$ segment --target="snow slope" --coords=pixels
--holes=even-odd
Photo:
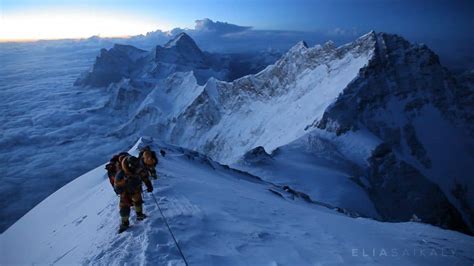
[[[368,157],[371,150],[379,144],[379,140],[367,132],[358,132],[352,134],[345,139],[331,134],[322,130],[314,130],[298,139],[278,148],[269,154],[261,147],[256,148],[244,155],[237,163],[231,164],[233,168],[239,169],[258,176],[270,182],[291,187],[291,188],[304,193],[316,200],[355,212],[359,215],[381,219],[364,186],[359,183],[359,179],[363,172],[363,162],[359,165],[353,157],[364,158]],[[369,150],[364,155],[363,149]],[[357,155],[351,157],[351,152]]]
[[[362,218],[351,218],[328,208],[310,203],[256,177],[224,167],[201,155],[161,143],[154,143],[154,149],[162,148],[167,151],[166,157],[160,159],[158,171],[161,178],[154,182],[154,192],[189,265],[328,265],[347,264],[370,265],[469,265],[473,263],[474,238],[455,232],[415,222],[399,223],[384,223]],[[132,227],[122,235],[115,234],[119,223],[118,210],[118,198],[112,191],[101,166],[76,179],[47,198],[0,236],[1,264],[55,264],[88,263],[114,265],[121,264],[139,264],[184,265],[150,194],[145,194],[145,211],[150,215],[144,222],[136,222],[132,216]],[[136,153],[136,145],[130,152]]]

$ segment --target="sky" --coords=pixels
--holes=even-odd
[[[141,34],[158,29],[169,30],[176,27],[193,28],[195,20],[205,18],[261,29],[312,31],[322,30],[340,32],[356,32],[363,33],[374,30],[401,34],[410,38],[453,39],[457,40],[472,39],[474,24],[474,1],[441,1],[437,0],[425,1],[416,0],[406,1],[380,0],[228,0],[136,0],[132,1],[118,0],[82,0],[70,1],[48,0],[0,0],[1,9],[0,40],[56,39],[61,38],[82,38],[98,35],[105,37],[134,35]]]

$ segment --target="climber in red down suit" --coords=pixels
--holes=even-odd
[[[131,156],[122,156],[119,160],[119,166],[121,168],[115,176],[114,185],[115,192],[120,195],[120,201],[119,205],[120,209],[121,222],[120,227],[118,232],[120,233],[126,230],[129,226],[130,207],[134,204],[137,220],[142,220],[146,218],[146,216],[143,212],[142,187],[142,182],[146,184],[147,190],[150,194],[153,190],[153,186],[149,178],[149,173],[137,157]]]

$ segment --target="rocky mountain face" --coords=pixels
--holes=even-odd
[[[99,76],[102,61],[109,64],[113,84],[107,88],[112,95],[108,107],[123,111],[124,122],[122,127],[110,133],[118,137],[146,134],[180,146],[201,152],[222,163],[229,164],[255,157],[255,154],[265,157],[265,161],[278,165],[278,149],[297,151],[292,145],[306,143],[311,148],[304,153],[313,153],[315,158],[323,157],[335,168],[339,167],[335,161],[344,161],[344,173],[351,176],[351,184],[363,189],[373,202],[379,218],[388,221],[406,221],[414,217],[428,223],[465,232],[472,232],[474,197],[473,193],[474,151],[473,123],[474,115],[472,90],[456,81],[440,64],[436,55],[425,46],[412,44],[397,35],[371,32],[350,43],[336,48],[332,42],[310,48],[303,42],[298,43],[277,61],[256,74],[243,76],[231,81],[231,57],[216,56],[201,51],[188,35],[182,34],[164,46],[147,53],[139,51],[120,52],[115,47],[99,57],[92,72],[80,84],[92,85],[93,76]],[[319,143],[331,148],[331,152],[316,147]],[[117,59],[104,59],[117,52]],[[327,158],[332,154],[337,155],[338,160]],[[122,62],[121,67],[114,69],[117,62]],[[279,157],[289,161],[291,157]]]
[[[193,39],[185,33],[181,33],[162,47],[158,45],[155,49],[154,54],[154,60],[155,66],[149,73],[154,77],[164,78],[175,72],[184,72],[193,71],[198,83],[202,85],[211,77],[213,77],[224,80],[229,75],[228,68],[228,58],[227,58],[202,52]]]
[[[379,108],[385,108],[394,99],[400,101],[404,100],[404,113],[415,117],[417,111],[430,104],[440,111],[445,118],[464,127],[468,127],[470,134],[474,133],[472,125],[473,118],[473,92],[457,82],[446,69],[441,66],[437,55],[423,45],[419,46],[411,44],[399,36],[380,33],[382,34],[372,34],[372,40],[375,44],[374,49],[374,55],[367,66],[361,69],[360,76],[347,87],[344,92],[325,114],[317,126],[340,134],[351,129],[357,129],[357,123],[361,122],[367,124],[374,129],[382,123],[386,122],[387,116],[376,118],[370,111]],[[391,132],[387,130],[378,134],[386,138],[390,138]],[[383,121],[377,123],[377,119]]]
[[[472,187],[472,183],[473,141],[474,95],[472,91],[457,82],[446,69],[441,66],[437,56],[425,46],[413,45],[402,38],[394,35],[371,33],[371,39],[374,44],[374,54],[367,66],[361,69],[359,74],[315,124],[318,128],[333,132],[338,135],[363,128],[367,129],[383,141],[374,151],[369,159],[368,178],[371,186],[368,190],[374,201],[380,214],[390,220],[407,220],[413,213],[428,222],[448,228],[454,228],[466,232],[470,231],[467,225],[473,225],[473,198],[466,195],[461,198],[453,192],[459,186]]]
[[[116,44],[110,50],[102,49],[94,64],[91,72],[84,73],[84,75],[76,80],[75,84],[73,85],[80,86],[88,85],[98,87],[106,86],[112,83],[120,81],[123,78],[129,78],[135,75],[137,70],[142,64],[143,59],[147,56],[147,52],[129,45],[124,45]]]
[[[472,91],[474,91],[474,69],[469,69],[471,70],[464,71],[464,72],[457,75],[457,78],[458,82],[465,86],[467,86]]]
[[[158,45],[151,51],[145,51],[129,45],[116,44],[111,50],[102,49],[95,63],[90,71],[83,74],[75,83],[76,86],[106,87],[111,84],[118,82],[122,79],[129,79],[142,82],[146,80],[153,82],[166,78],[173,73],[182,72],[193,72],[198,84],[203,85],[209,78],[213,77],[222,80],[230,80],[260,71],[267,65],[272,63],[277,59],[273,53],[265,53],[249,58],[249,54],[214,54],[202,51],[196,44],[193,39],[185,33],[181,33],[171,40],[163,46]]]
[[[468,224],[464,221],[460,211],[449,200],[447,196],[437,184],[432,181],[413,165],[402,159],[390,150],[389,146],[379,145],[374,151],[369,160],[370,165],[368,169],[367,177],[370,183],[368,192],[378,212],[384,220],[400,222],[411,220],[414,216],[422,220],[421,221],[439,226],[443,228],[453,229],[467,233],[471,233]],[[470,212],[465,214],[469,218]]]

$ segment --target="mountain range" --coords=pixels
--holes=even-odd
[[[362,191],[361,198],[369,198],[374,207],[351,206],[352,210],[388,221],[406,221],[415,216],[425,222],[466,232],[472,232],[474,199],[469,192],[472,185],[473,139],[474,103],[472,90],[455,79],[440,63],[437,56],[427,46],[412,44],[397,35],[371,32],[350,43],[337,48],[332,42],[311,47],[300,41],[278,60],[261,71],[229,81],[228,62],[210,54],[202,52],[188,35],[182,33],[163,47],[158,46],[151,53],[128,46],[117,46],[99,56],[92,71],[76,83],[84,85],[107,85],[113,96],[109,104],[127,117],[122,126],[111,134],[121,137],[137,134],[147,134],[176,145],[198,151],[219,162],[249,169],[245,157],[257,147],[262,147],[275,165],[288,163],[279,161],[278,151],[297,145],[314,150],[308,155],[338,162],[329,168],[343,172],[340,182],[353,181],[343,189],[333,189],[337,195],[327,195],[335,205],[344,203],[353,190]],[[321,176],[321,173],[297,169],[307,177],[298,186],[308,193],[321,189],[311,176]],[[106,78],[94,84],[95,77]],[[313,194],[317,199],[324,201],[317,192]],[[270,175],[270,179],[280,178]],[[294,159],[285,157],[285,161]]]

